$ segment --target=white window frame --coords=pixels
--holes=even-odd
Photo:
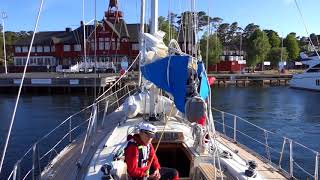
[[[22,52],[28,52],[29,49],[28,46],[23,46],[22,48]]]
[[[70,52],[71,50],[71,46],[69,45],[64,45],[63,48],[64,52]]]
[[[16,46],[15,49],[16,54],[17,53],[21,53],[22,52],[22,48],[20,46]]]
[[[132,50],[138,51],[140,47],[138,46],[141,44],[135,43],[133,44],[132,45]]]
[[[43,52],[43,46],[36,46],[36,51],[39,52]]]
[[[81,50],[81,44],[75,44],[74,47],[74,51],[80,52]]]
[[[50,46],[44,46],[43,48],[43,52],[50,52]]]

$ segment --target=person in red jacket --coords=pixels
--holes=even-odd
[[[127,137],[128,143],[125,149],[125,161],[127,165],[127,171],[132,180],[153,179],[157,180],[159,179],[163,179],[178,180],[178,174],[177,170],[171,168],[161,167],[158,160],[153,147],[151,143],[154,136],[156,132],[156,127],[148,123],[144,123],[140,126],[140,130],[139,134],[130,135]]]

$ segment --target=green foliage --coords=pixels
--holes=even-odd
[[[250,38],[250,37],[254,32],[260,28],[259,25],[255,25],[254,23],[251,23],[247,25],[244,30],[243,33],[246,38]]]
[[[271,32],[270,35],[268,33],[269,42],[272,48],[277,48],[281,46],[281,40],[279,36],[274,32]]]
[[[209,38],[207,34],[203,35],[200,41],[200,48],[203,59],[204,62],[206,60],[207,48],[207,41],[209,41],[208,54],[208,61],[209,66],[212,65],[219,63],[220,59],[220,56],[223,50],[222,44],[216,34],[209,35]]]
[[[289,60],[294,60],[298,58],[299,56],[300,49],[298,43],[297,39],[296,38],[294,33],[290,33],[289,36],[288,34],[285,40],[285,47],[287,48],[289,55]]]
[[[247,61],[247,65],[252,67],[257,66],[255,65],[262,62],[265,60],[270,49],[270,46],[268,38],[266,33],[258,29],[254,31],[254,32],[250,37],[248,40],[247,45],[248,45],[247,54],[248,54]]]
[[[283,48],[281,51],[281,48],[277,47],[273,47],[275,48],[271,48],[268,54],[268,56],[267,60],[271,62],[271,65],[275,67],[279,65],[277,64],[281,61],[281,57],[282,55],[282,60],[285,61],[288,59],[288,53],[286,49],[287,48]]]
[[[220,25],[217,30],[218,36],[220,40],[224,46],[228,44],[226,43],[230,42],[228,41],[228,37],[230,26],[230,24],[228,23],[224,23],[220,24]]]
[[[158,18],[159,28],[160,30],[166,33],[165,37],[164,38],[164,42],[165,44],[169,44],[170,40],[169,37],[170,39],[170,35],[171,33],[171,38],[176,38],[177,34],[176,27],[175,29],[173,25],[170,26],[170,25],[169,21],[165,19],[166,18],[161,16]]]
[[[27,33],[24,33],[24,31],[19,32],[15,32],[7,31],[5,33],[5,37],[7,57],[8,64],[12,64],[13,62],[14,51],[13,47],[14,43],[18,40],[26,37],[27,35],[28,37]],[[0,64],[1,66],[1,62],[3,64],[4,55],[3,48],[3,35],[1,31],[0,40],[0,60],[1,58]]]

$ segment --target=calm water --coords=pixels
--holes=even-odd
[[[70,115],[73,113],[78,111],[92,102],[90,97],[75,95],[51,95],[53,96],[45,95],[38,96],[34,95],[23,95],[20,101],[16,115],[15,123],[14,124],[12,134],[7,152],[8,152],[6,158],[4,165],[4,174],[0,175],[0,179],[4,179],[12,169],[14,164],[31,146],[34,143],[41,137],[50,131]],[[16,98],[16,95],[0,94],[0,141],[1,155],[4,147],[6,135],[7,134]],[[42,144],[42,147],[47,146]],[[57,143],[57,140],[53,141]]]
[[[318,105],[320,98],[320,93],[307,91],[295,90],[284,87],[256,88],[252,87],[242,88],[231,88],[217,88],[213,90],[213,106],[221,110],[235,114],[273,132],[296,140],[316,150],[320,151],[320,113]],[[14,162],[21,157],[26,150],[41,136],[45,134],[62,121],[70,114],[79,110],[91,102],[90,98],[83,96],[58,95],[50,96],[39,96],[25,95],[21,100],[18,110],[8,151],[9,151],[5,164],[5,174],[11,171]],[[0,95],[0,147],[2,152],[16,96],[13,95]],[[314,161],[309,152],[294,147],[297,162],[303,163],[307,160],[306,166],[310,172],[314,172]],[[278,150],[282,147],[282,139],[270,135],[268,140],[271,146]],[[248,134],[259,137],[260,135],[263,142],[263,132],[257,131],[251,127],[247,127],[239,124],[238,126],[241,130],[245,129]],[[239,141],[249,142],[248,146],[254,149],[263,155],[266,148],[257,146],[238,134]],[[271,156],[273,160],[277,161],[277,153],[271,152]],[[232,131],[226,130],[231,135]],[[222,128],[217,125],[217,129]]]

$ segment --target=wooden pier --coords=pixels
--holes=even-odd
[[[210,74],[207,76],[211,77],[215,77],[216,79],[215,83],[214,84],[218,86],[226,87],[230,85],[240,86],[245,87],[250,85],[259,86],[263,86],[267,85],[274,86],[279,86],[284,85],[284,86],[288,85],[292,77],[292,74]]]
[[[83,92],[88,93],[95,90],[98,92],[102,92],[115,83],[120,76],[120,74],[109,74],[105,73],[101,74],[85,74],[57,73],[27,73],[24,80],[23,89],[24,92],[49,92],[47,93],[57,92],[68,93],[76,91],[77,92]],[[0,74],[0,92],[16,92],[20,85],[22,77],[22,73],[11,73],[7,74]],[[118,83],[116,88],[122,87],[131,78],[127,78]]]

